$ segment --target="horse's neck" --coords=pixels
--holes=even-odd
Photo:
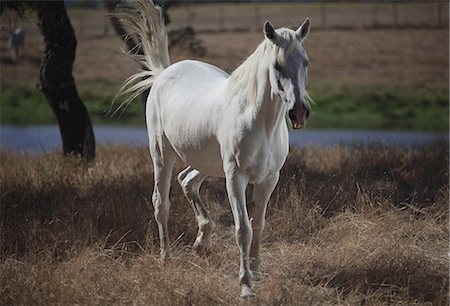
[[[239,111],[242,115],[247,117],[246,120],[249,126],[252,126],[262,131],[265,131],[270,134],[274,130],[279,127],[282,122],[286,111],[286,107],[279,97],[271,95],[271,88],[269,78],[269,68],[270,62],[267,58],[271,53],[271,48],[267,46],[267,42],[262,42],[257,49],[232,75],[228,81],[232,82],[229,88],[232,99],[236,99],[240,104]],[[238,97],[234,96],[235,92],[239,93]]]
[[[254,107],[253,116],[254,124],[264,129],[266,132],[271,133],[272,131],[280,126],[280,124],[284,124],[284,119],[286,111],[286,107],[279,97],[272,94],[271,89],[268,72],[268,66],[262,73],[259,77],[258,92]]]

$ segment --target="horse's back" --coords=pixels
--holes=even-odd
[[[192,60],[185,60],[176,63],[164,70],[158,77],[150,92],[148,104],[156,104],[161,116],[171,121],[178,116],[183,116],[183,122],[195,121],[191,124],[205,122],[212,119],[210,115],[222,113],[223,107],[224,93],[229,75],[224,71],[215,66],[203,62]],[[147,105],[149,108],[153,105]]]
[[[154,86],[158,86],[163,83],[165,87],[170,86],[183,93],[183,95],[190,92],[197,92],[210,91],[211,88],[216,88],[225,82],[225,81],[229,76],[225,71],[213,65],[204,62],[193,60],[184,60],[173,64],[163,71],[156,81]]]
[[[187,60],[173,64],[161,73],[152,87],[147,103],[147,123],[150,137],[158,131],[163,131],[164,135],[180,158],[195,168],[207,175],[214,176],[222,176],[223,171],[219,144],[217,138],[217,129],[224,111],[224,89],[229,75],[222,70],[212,65],[197,61]]]

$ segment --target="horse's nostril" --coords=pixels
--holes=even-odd
[[[306,109],[305,116],[308,120],[310,113],[309,109]]]
[[[295,121],[297,118],[294,111],[292,110],[291,109],[288,113],[288,115],[291,121]]]

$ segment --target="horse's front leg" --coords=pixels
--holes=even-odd
[[[251,245],[250,254],[250,266],[253,276],[257,280],[261,279],[260,265],[261,260],[260,257],[260,247],[261,237],[264,229],[265,223],[265,216],[268,202],[273,191],[279,179],[279,172],[277,172],[269,177],[263,182],[259,184],[255,184],[253,190],[252,200],[254,204],[253,212],[252,217],[253,237]]]
[[[239,169],[235,162],[224,163],[224,167],[226,179],[226,185],[228,196],[234,219],[236,240],[240,251],[240,264],[239,279],[242,285],[241,297],[243,298],[255,295],[252,285],[252,275],[250,269],[249,255],[251,240],[252,242],[252,231],[247,211],[245,196],[245,191],[248,184],[248,179]]]

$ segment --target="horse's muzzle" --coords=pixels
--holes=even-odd
[[[294,129],[300,129],[306,126],[306,121],[309,117],[310,110],[305,106],[299,107],[294,106],[294,108],[290,110],[289,109],[288,115]]]

